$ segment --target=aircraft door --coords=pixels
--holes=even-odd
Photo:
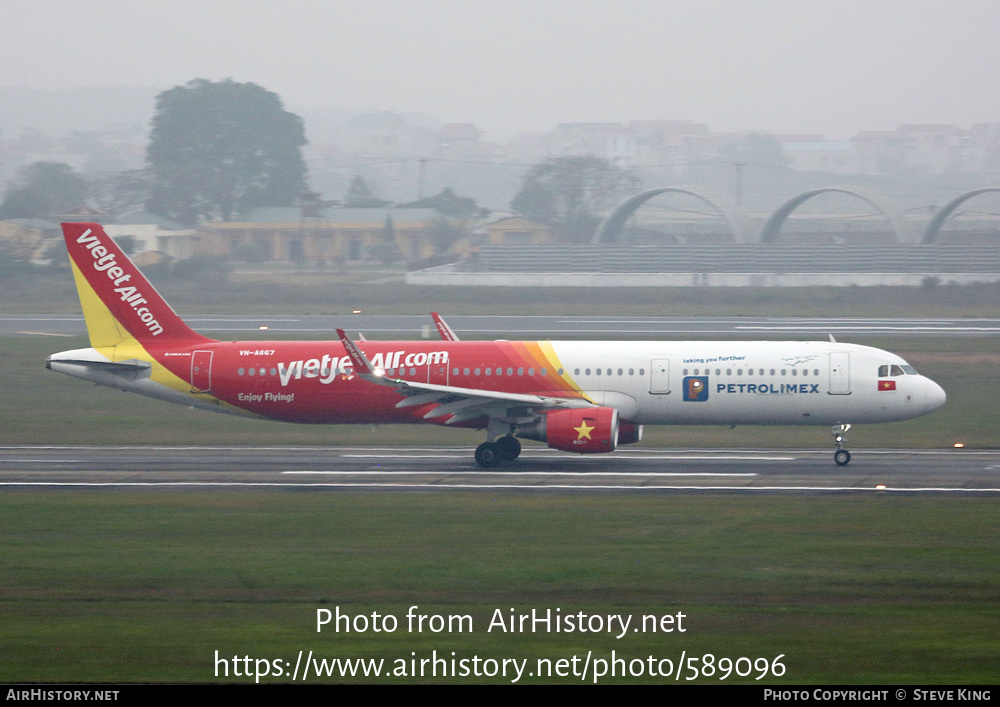
[[[432,384],[445,385],[450,385],[450,362],[446,360],[442,362],[437,361],[433,362],[428,361],[426,366],[427,372],[427,382]]]
[[[851,393],[850,376],[850,354],[847,352],[834,352],[829,354],[829,394],[838,395],[846,395]]]
[[[192,354],[191,371],[191,384],[192,392],[197,393],[209,393],[211,390],[211,367],[213,351],[196,351]]]
[[[662,358],[650,360],[650,388],[649,390],[651,394],[670,394],[669,371],[669,359]]]

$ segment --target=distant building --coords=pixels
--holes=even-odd
[[[51,231],[56,224],[36,219],[13,219],[0,221],[0,244],[2,244],[3,250],[14,258],[26,260],[35,259],[42,257],[43,246],[46,233]]]
[[[779,136],[779,141],[782,145],[783,154],[787,160],[790,168],[796,171],[824,172],[834,174],[857,174],[860,170],[860,159],[857,146],[852,141],[833,141],[823,139],[819,136]]]
[[[534,245],[547,244],[553,242],[552,232],[549,227],[519,216],[515,216],[498,220],[486,225],[486,240],[489,245]]]
[[[899,126],[895,131],[863,131],[850,140],[857,148],[859,156],[859,172],[871,174],[915,173],[933,175],[958,172],[963,173],[980,173],[1000,168],[1000,124],[978,124],[967,130],[948,124],[911,124]]]
[[[145,253],[157,253],[173,259],[188,259],[195,253],[197,237],[195,230],[185,228],[171,220],[146,211],[139,210],[104,223],[106,233],[114,239],[131,238],[134,244],[134,254],[138,256]]]
[[[309,211],[307,216],[300,207],[254,208],[239,221],[206,223],[198,228],[198,252],[260,262],[278,261],[308,264],[322,264],[330,262],[354,262],[378,259],[379,249],[391,238],[403,260],[415,261],[435,255],[431,229],[443,217],[433,209],[384,207],[376,208],[347,208],[325,207]]]
[[[446,152],[465,153],[476,153],[484,133],[471,123],[449,123],[444,125],[439,129],[440,149]]]
[[[438,146],[438,137],[433,130],[423,127],[411,125],[403,116],[391,111],[379,111],[356,115],[349,120],[343,131],[343,152],[350,154],[381,156],[417,156],[430,154]]]
[[[637,149],[638,145],[635,132],[632,128],[616,123],[560,123],[548,137],[550,156],[556,157],[578,155],[594,155],[607,160],[613,164],[624,167],[635,165],[637,161]]]

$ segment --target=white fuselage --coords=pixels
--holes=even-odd
[[[619,408],[623,418],[641,424],[736,424],[795,425],[876,422],[910,419],[935,410],[945,402],[945,392],[933,381],[919,374],[878,375],[881,366],[911,369],[902,358],[892,353],[867,346],[829,342],[783,342],[686,341],[680,342],[552,342],[569,375],[597,403]]]

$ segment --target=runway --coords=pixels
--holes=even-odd
[[[578,339],[616,337],[633,339],[726,337],[741,338],[825,338],[831,334],[838,338],[858,335],[901,336],[1000,337],[1000,319],[868,318],[655,317],[481,316],[451,316],[444,313],[449,324],[460,337],[522,339]],[[184,315],[185,321],[197,331],[222,338],[250,339],[277,335],[287,339],[335,337],[337,327],[353,332],[362,332],[370,339],[437,337],[429,315],[372,315],[343,313],[339,315]],[[83,336],[86,332],[82,315],[0,314],[0,336]]]
[[[629,449],[608,455],[580,456],[527,445],[517,461],[488,471],[474,465],[470,448],[338,447],[190,447],[0,446],[0,488],[101,488],[223,490],[243,488],[279,489],[449,492],[455,490],[600,493],[605,492],[697,492],[826,494],[831,493],[915,493],[980,495],[1000,493],[1000,451],[942,451],[854,450],[851,465],[835,467],[830,450],[717,450]]]

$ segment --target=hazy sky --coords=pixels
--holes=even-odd
[[[426,112],[448,122],[474,122],[492,138],[502,140],[520,131],[547,131],[559,122],[622,121],[637,119],[686,119],[707,123],[714,129],[820,133],[844,139],[863,129],[891,129],[902,123],[952,123],[965,127],[978,122],[1000,122],[1000,1],[983,0],[280,0],[0,0],[0,85],[45,88],[121,85],[174,86],[197,77],[255,82],[279,94],[288,106],[320,106]]]

